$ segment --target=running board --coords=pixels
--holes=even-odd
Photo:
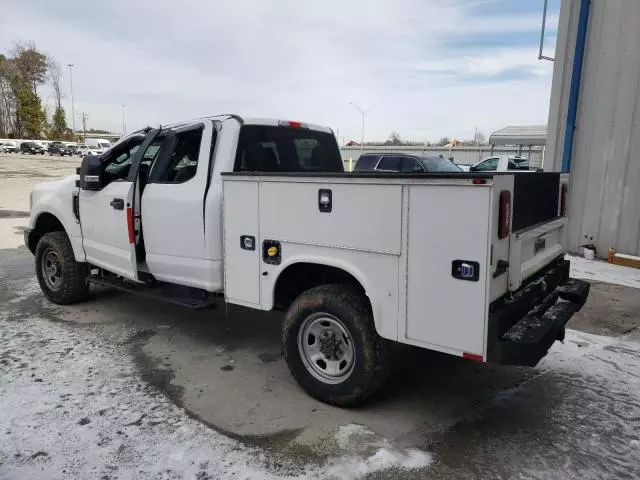
[[[153,299],[159,300],[183,306],[192,309],[200,309],[215,306],[216,298],[214,294],[199,289],[171,284],[157,281],[152,284],[136,284],[115,278],[93,276],[89,276],[88,282]]]

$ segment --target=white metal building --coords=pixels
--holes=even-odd
[[[551,97],[545,169],[570,171],[572,175],[570,187],[568,241],[570,250],[578,250],[586,234],[594,237],[599,256],[606,256],[610,246],[622,253],[640,255],[640,0],[562,0]]]

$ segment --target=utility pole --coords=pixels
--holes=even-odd
[[[83,112],[80,114],[82,115],[83,131],[83,144],[86,144],[86,125],[87,113]]]
[[[75,123],[74,102],[73,86],[72,75],[72,70],[73,64],[66,64],[69,68],[70,76],[70,83],[71,103],[71,107],[72,113],[71,111],[72,121],[72,130],[74,137],[75,135]]]
[[[123,136],[126,135],[126,131],[125,114],[125,109],[126,105],[124,104],[122,104],[122,132]]]
[[[478,145],[479,145],[478,136],[478,128],[479,127],[475,126],[474,141],[475,144]]]

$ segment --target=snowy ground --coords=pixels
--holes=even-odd
[[[44,307],[35,281],[15,281],[5,277],[2,285],[9,290],[0,311],[0,480],[96,479],[323,478],[497,478],[631,478],[640,471],[640,345],[634,336],[616,339],[570,331],[564,346],[555,349],[541,364],[536,375],[521,384],[494,395],[474,410],[464,413],[456,424],[427,438],[421,448],[405,448],[384,439],[365,426],[344,424],[325,440],[324,450],[344,452],[319,461],[302,462],[296,457],[288,459],[240,443],[199,422],[145,380],[131,357],[131,351],[145,336],[137,329],[120,325],[86,325],[63,322]]]
[[[572,325],[608,334],[599,337],[570,329],[563,345],[557,343],[536,369],[482,365],[442,355],[411,351],[403,370],[398,372],[377,401],[359,410],[337,410],[309,399],[291,380],[279,353],[279,326],[261,317],[253,320],[247,312],[192,313],[121,294],[103,294],[82,305],[65,308],[54,307],[43,299],[33,275],[33,257],[20,246],[31,184],[71,172],[77,161],[43,158],[0,158],[0,480],[111,479],[396,479],[509,478],[561,479],[640,478],[640,336],[637,303],[630,302],[640,285],[640,271],[572,257],[572,276],[621,285],[599,287]],[[157,382],[153,375],[171,375],[166,382]],[[148,359],[151,365],[141,365],[140,356]]]
[[[0,479],[111,479],[308,478],[359,479],[370,473],[389,469],[420,470],[431,464],[431,455],[416,449],[398,449],[363,426],[344,425],[328,441],[336,444],[350,455],[328,457],[321,463],[303,464],[270,459],[265,453],[230,439],[194,419],[143,380],[129,353],[139,339],[139,332],[129,328],[106,329],[69,325],[38,315],[21,313],[37,289],[35,282],[29,282],[4,305],[0,315]]]

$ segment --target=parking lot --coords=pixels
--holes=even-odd
[[[281,314],[258,313],[219,302],[216,308],[193,311],[118,292],[95,289],[87,302],[63,308],[44,301],[33,272],[33,256],[22,244],[22,229],[27,222],[31,186],[75,172],[79,158],[0,154],[0,419],[0,478],[340,478],[637,478],[640,473],[640,271],[591,264],[577,259],[574,274],[594,280],[588,304],[571,320],[565,344],[555,343],[549,356],[536,368],[504,367],[484,364],[411,348],[398,348],[394,374],[380,395],[360,409],[338,409],[313,400],[297,387],[282,359],[280,345]]]

